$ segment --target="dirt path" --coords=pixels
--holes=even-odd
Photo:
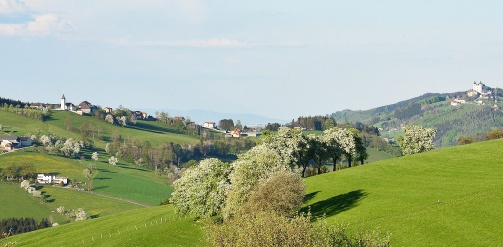
[[[112,195],[103,194],[91,191],[87,191],[81,190],[80,192],[88,193],[91,194],[103,197],[117,200],[133,204],[145,207],[151,207],[151,205],[149,205],[141,203],[126,199],[120,197],[110,196]]]

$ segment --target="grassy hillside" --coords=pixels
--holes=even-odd
[[[392,246],[428,246],[432,245],[455,246],[488,246],[497,245],[503,241],[503,212],[502,208],[503,168],[500,152],[503,140],[495,140],[450,148],[446,148],[421,154],[387,160],[312,177],[306,179],[308,195],[304,210],[310,207],[312,213],[316,216],[326,215],[328,221],[333,224],[348,223],[348,230],[353,232],[359,229],[372,229],[377,227],[392,234]],[[86,245],[141,245],[148,246],[159,245],[192,246],[206,244],[202,240],[201,225],[192,221],[175,219],[171,205],[131,211],[82,222],[13,237],[8,241],[17,241],[22,245],[76,245],[84,241]],[[168,218],[167,222],[157,225],[154,221],[163,217]]]
[[[503,170],[500,153],[503,140],[495,140],[463,146],[432,151],[427,153],[397,158],[313,177],[307,178],[307,192],[310,199],[306,204],[316,216],[327,215],[328,222],[349,223],[352,230],[378,227],[392,233],[392,244],[400,246],[421,246],[434,245],[457,246],[486,246],[503,242],[503,212],[502,208]]]
[[[360,122],[380,128],[380,132],[383,137],[394,138],[398,135],[402,134],[400,130],[405,126],[411,124],[415,124],[433,128],[437,130],[437,135],[435,139],[435,146],[442,147],[452,146],[457,144],[457,139],[461,136],[475,136],[479,133],[483,135],[492,129],[503,127],[503,111],[501,111],[503,105],[500,100],[498,104],[500,110],[495,110],[491,108],[494,103],[494,99],[485,99],[481,101],[483,104],[476,103],[474,98],[469,98],[465,92],[442,94],[428,94],[393,104],[364,111],[357,111],[345,110],[331,114],[338,123],[348,122],[353,123]],[[455,106],[451,106],[451,100],[457,98],[466,100],[466,104]],[[498,94],[499,99],[503,96]]]
[[[8,242],[17,242],[17,246],[133,246],[206,246],[201,229],[203,225],[188,219],[180,219],[174,214],[172,206],[167,206],[161,206],[145,209],[134,210],[96,219],[73,223],[61,226],[37,231],[15,236],[6,239],[0,240],[0,246],[4,245]]]
[[[0,219],[14,217],[18,218],[25,217],[32,217],[39,221],[43,218],[52,218],[53,222],[64,223],[70,220],[55,212],[57,207],[64,206],[67,210],[72,209],[82,208],[92,217],[100,217],[139,208],[143,208],[141,206],[109,198],[91,194],[86,192],[67,189],[57,188],[50,186],[44,187],[40,189],[47,198],[46,204],[39,198],[35,198],[21,188],[18,183],[0,183],[0,205],[2,205],[0,212]]]
[[[155,173],[144,168],[129,164],[121,161],[115,166],[108,164],[108,154],[100,153],[101,156],[99,162],[90,161],[89,159],[84,161],[52,155],[46,155],[33,151],[29,148],[0,156],[0,168],[27,163],[34,164],[37,173],[56,173],[60,176],[64,176],[76,181],[87,182],[82,171],[91,164],[96,164],[98,169],[95,173],[93,180],[93,191],[127,199],[150,205],[157,205],[171,195],[172,187],[167,185],[166,180],[159,177]]]
[[[67,129],[67,125],[65,123],[66,119],[69,119],[74,129],[78,129],[84,122],[103,130],[103,136],[105,140],[109,140],[114,131],[119,131],[123,138],[130,138],[148,141],[154,145],[158,145],[167,142],[171,142],[179,144],[194,144],[199,142],[199,138],[179,133],[175,130],[159,122],[138,120],[136,125],[125,127],[115,126],[90,116],[81,116],[77,114],[66,111],[52,111],[51,116],[44,122],[34,120],[12,113],[0,110],[0,124],[4,126],[4,131],[0,135],[5,135],[9,134],[16,135],[23,135],[27,133],[35,133],[39,131],[43,134],[52,133],[69,138],[78,138],[79,134],[73,131]],[[104,146],[104,144],[95,143],[99,146]]]
[[[60,222],[64,219],[58,215],[60,214],[51,213],[56,209],[51,207],[47,204],[41,203],[41,200],[30,195],[25,190],[20,187],[18,183],[0,183],[0,195],[1,193],[0,202],[1,207],[0,214],[0,219],[10,218],[13,217],[17,218],[28,217],[32,217],[39,221],[45,218],[49,218],[51,214],[55,218],[55,222]],[[21,204],[23,210],[19,210]]]

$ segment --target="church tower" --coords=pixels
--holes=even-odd
[[[66,110],[66,100],[64,94],[63,95],[61,99],[61,110]]]

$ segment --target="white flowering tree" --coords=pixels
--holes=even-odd
[[[107,116],[106,114],[105,121],[113,125],[115,122],[114,118],[111,114],[108,114]]]
[[[80,153],[81,143],[78,142],[73,140],[72,138],[69,138],[62,144],[59,150],[61,151],[63,155],[67,156],[71,156],[76,155],[79,153]]]
[[[61,214],[62,216],[65,212],[65,207],[63,206],[61,206],[57,208],[57,212]]]
[[[231,164],[232,172],[230,175],[231,188],[224,212],[224,218],[229,218],[239,209],[242,204],[248,200],[249,194],[252,189],[259,181],[268,178],[273,172],[284,170],[290,170],[289,166],[281,161],[280,155],[275,151],[271,149],[266,145],[262,144],[255,147],[243,154],[239,156],[238,160]]]
[[[112,156],[109,158],[109,164],[116,166],[115,165],[117,164],[118,160],[116,157]]]
[[[229,165],[217,159],[212,158],[201,161],[199,165],[194,167],[189,168],[182,174],[181,178],[174,182],[174,189],[171,200],[177,213],[184,215],[189,215],[194,218],[211,219],[218,220],[222,218],[222,208],[224,207],[230,185],[229,176],[231,169]]]
[[[30,187],[30,182],[27,180],[23,180],[21,183],[20,187],[26,190]]]
[[[333,164],[334,164],[333,171],[335,171],[338,160],[344,155],[348,158],[349,165],[351,158],[352,154],[356,151],[355,149],[354,132],[344,129],[335,127],[324,131],[324,134],[322,138],[323,142],[325,142],[328,155],[332,158]]]
[[[51,143],[52,143],[52,141],[50,137],[45,135],[43,135],[39,138],[39,142],[43,144],[42,145],[46,146],[47,145]]]
[[[121,116],[121,117],[116,120],[119,122],[120,126],[121,124],[123,127],[127,126],[127,117],[125,116]]]
[[[433,140],[436,135],[436,130],[429,128],[423,128],[422,126],[414,125],[407,125],[403,130],[404,134],[403,136],[399,136],[397,140],[401,149],[403,154],[407,155],[425,152],[434,149],[434,145]]]
[[[75,213],[75,221],[80,221],[85,220],[89,218],[87,214],[82,208],[78,208],[76,212]]]
[[[321,167],[324,161],[328,159],[330,155],[328,151],[326,142],[324,140],[323,136],[317,136],[313,134],[309,135],[308,134],[307,141],[308,139],[308,144],[306,152],[307,152],[307,156],[311,158],[316,164],[318,172],[318,174],[321,174]]]
[[[94,161],[98,161],[99,159],[99,154],[97,152],[93,152],[92,157],[92,158]]]
[[[307,140],[300,129],[282,128],[284,129],[280,129],[276,135],[269,135],[264,137],[262,141],[268,147],[276,151],[280,157],[280,159],[283,163],[292,167],[305,167],[308,161],[304,158],[306,157],[305,150],[307,146]]]

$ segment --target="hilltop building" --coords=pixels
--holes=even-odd
[[[64,94],[63,95],[60,102],[60,110],[61,110],[74,111],[72,112],[76,111],[76,106],[72,103],[67,103]]]
[[[84,101],[79,104],[79,110],[76,112],[81,115],[84,114],[91,114],[97,111],[98,109],[99,108],[93,105],[89,102],[88,101]]]
[[[486,94],[488,90],[488,87],[484,84],[482,82],[476,83],[478,82],[474,82],[472,89],[474,91],[480,94]]]

